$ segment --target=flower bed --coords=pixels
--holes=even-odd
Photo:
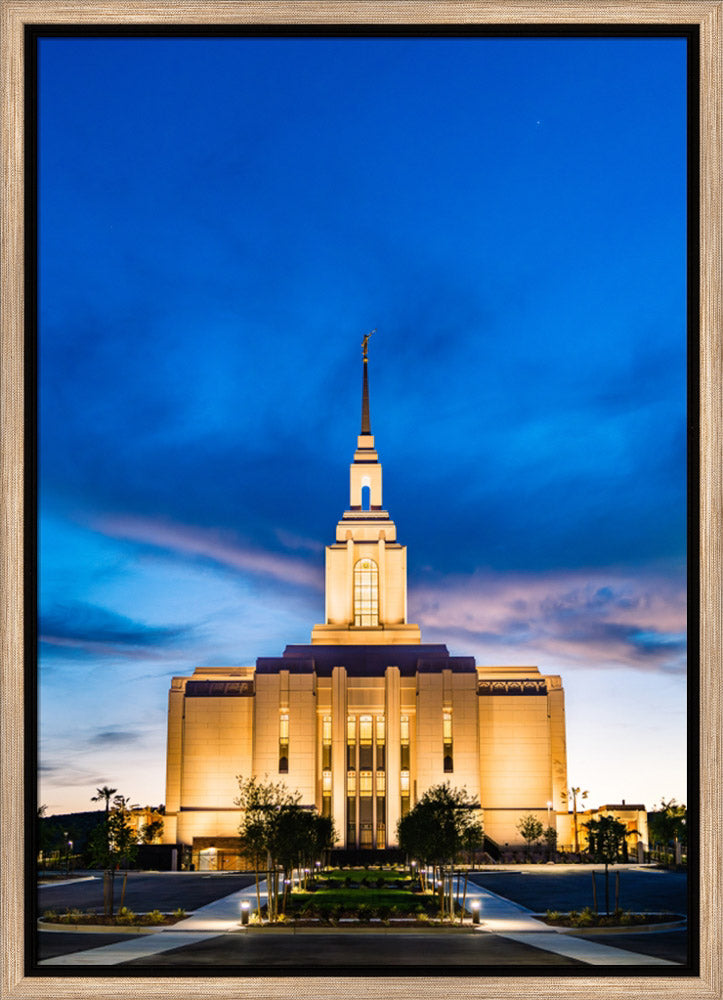
[[[152,926],[170,926],[187,917],[185,910],[179,909],[171,914],[164,914],[157,910],[141,914],[137,914],[123,906],[114,916],[108,916],[91,911],[82,911],[70,909],[60,914],[51,910],[44,911],[41,919],[43,923],[64,924],[78,926],[88,925],[115,926],[133,926],[137,927]]]
[[[643,925],[671,923],[684,919],[681,915],[668,913],[635,913],[620,910],[607,914],[595,913],[590,907],[586,907],[582,910],[565,913],[549,910],[538,918],[550,925],[573,928],[635,927]]]

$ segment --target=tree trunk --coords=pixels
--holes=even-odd
[[[261,923],[262,916],[261,915],[260,885],[258,859],[256,859],[255,869],[256,867],[255,876],[256,889],[257,905],[257,912],[259,923]]]
[[[606,913],[608,916],[610,912],[609,905],[609,875],[608,864],[606,861],[605,866],[605,891],[606,909]]]
[[[113,912],[113,874],[112,870],[105,870],[103,876],[103,887],[104,915],[112,918]]]
[[[466,903],[468,884],[468,871],[465,871],[464,888],[463,896],[460,915],[460,922],[463,924],[466,907]]]
[[[123,909],[124,904],[124,900],[127,882],[128,872],[126,871],[124,875],[123,885],[122,888],[120,905],[120,909]]]

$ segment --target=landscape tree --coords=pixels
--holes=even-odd
[[[610,815],[604,815],[585,823],[584,827],[588,833],[588,851],[595,862],[601,862],[605,864],[605,887],[606,913],[610,914],[609,899],[609,864],[615,863],[620,857],[627,833],[626,825]]]
[[[543,837],[547,847],[547,856],[549,862],[554,859],[557,843],[557,837],[558,837],[556,828],[552,826],[549,826],[543,830]]]
[[[130,820],[130,815],[126,805],[127,800],[120,796],[116,796],[113,807],[107,811],[104,821],[96,826],[90,837],[90,851],[92,864],[104,870],[104,912],[109,916],[113,916],[114,904],[114,883],[116,871],[123,862],[126,869],[133,863],[137,852],[136,838]]]
[[[516,826],[526,843],[526,851],[529,858],[532,844],[538,841],[543,836],[543,825],[541,821],[532,814],[528,814],[520,819]]]
[[[479,819],[479,803],[468,794],[466,789],[451,788],[447,782],[429,788],[410,812],[398,822],[397,831],[400,846],[410,858],[416,858],[425,865],[431,864],[438,877],[440,914],[443,918],[447,909],[450,917],[454,916],[453,876],[455,864],[463,852],[471,852],[483,844],[483,826]]]
[[[162,820],[158,819],[156,820],[152,820],[148,823],[143,825],[140,832],[141,841],[145,844],[150,844],[162,834],[164,825]]]
[[[299,792],[291,793],[283,782],[262,781],[256,777],[244,778],[239,776],[239,796],[233,801],[242,809],[242,819],[239,829],[242,849],[254,866],[256,874],[257,913],[261,914],[260,883],[260,871],[265,865],[267,877],[267,913],[269,920],[275,920],[279,914],[279,875],[283,878],[282,914],[285,906],[290,879],[295,866],[301,871],[313,864],[333,843],[334,837],[333,823],[329,818],[321,817],[315,809],[301,807]]]
[[[677,841],[683,845],[687,844],[687,808],[677,803],[674,797],[668,801],[662,800],[659,807],[648,816],[648,824],[651,843],[668,847],[674,847]]]
[[[91,797],[91,801],[105,801],[105,813],[108,814],[110,809],[110,802],[112,798],[117,792],[117,788],[111,788],[108,786],[104,786],[96,789],[97,794]]]

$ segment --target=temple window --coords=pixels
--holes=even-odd
[[[376,562],[371,559],[365,558],[358,561],[354,568],[354,625],[360,627],[373,627],[379,625],[378,568]]]

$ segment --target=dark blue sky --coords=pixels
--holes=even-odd
[[[241,664],[304,640],[323,613],[322,552],[347,501],[348,466],[359,428],[360,340],[370,328],[371,423],[385,471],[384,500],[409,551],[409,619],[421,623],[424,637],[489,663],[535,663],[562,676],[568,692],[571,780],[593,783],[585,733],[629,725],[613,691],[656,688],[651,722],[637,731],[663,767],[629,790],[597,777],[599,798],[683,797],[685,473],[685,45],[681,39],[53,39],[40,45],[40,446],[42,661],[42,758],[50,806],[78,805],[95,782],[119,784],[130,797],[161,801],[167,680],[201,663]],[[79,721],[73,745],[63,742],[69,713]]]

